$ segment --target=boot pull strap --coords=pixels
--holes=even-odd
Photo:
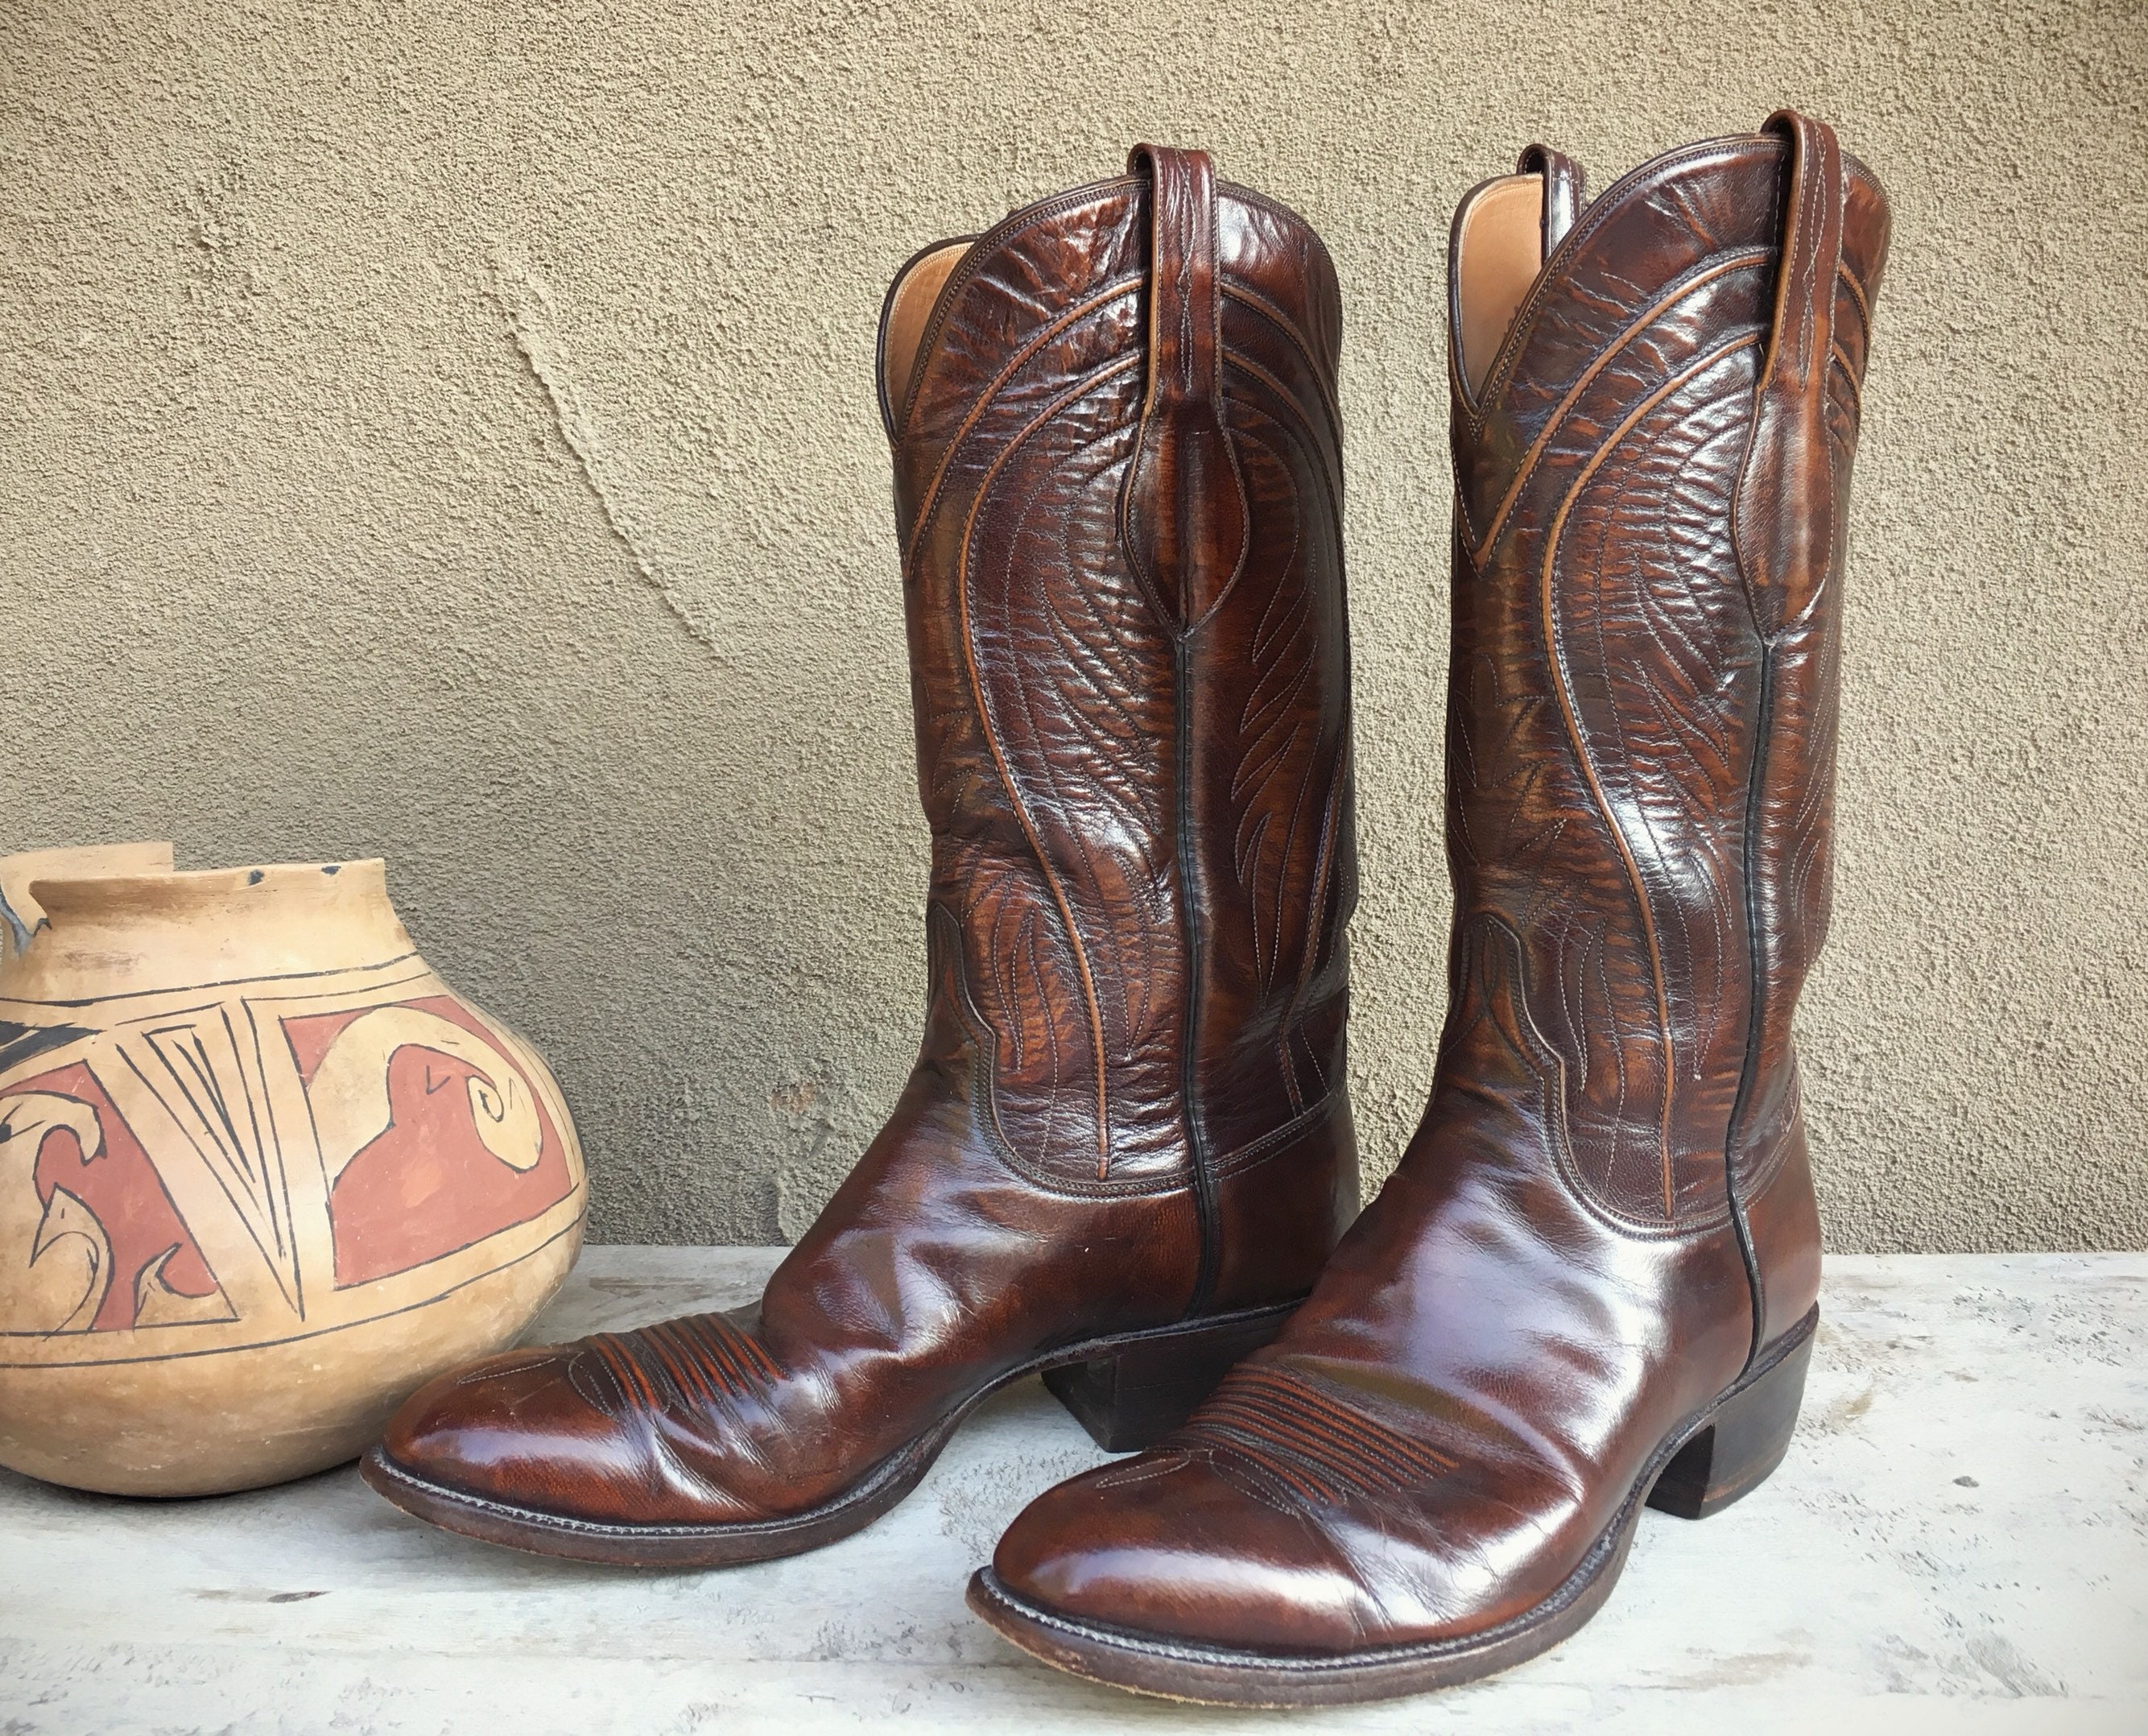
[[[1827,387],[1833,348],[1835,287],[1843,233],[1844,186],[1839,144],[1829,126],[1786,109],[1770,117],[1766,130],[1786,137],[1791,148],[1773,319],[1756,392],[1756,416],[1738,486],[1734,519],[1736,545],[1756,624],[1770,640],[1807,613],[1825,585],[1834,554],[1840,505],[1826,419]]]
[[[1138,440],[1122,502],[1122,530],[1127,556],[1160,610],[1182,635],[1193,631],[1221,600],[1242,564],[1249,536],[1249,511],[1234,441],[1222,419],[1220,372],[1221,294],[1216,186],[1207,154],[1142,144],[1131,153],[1130,170],[1148,181],[1151,230],[1147,383]]]
[[[1537,142],[1523,148],[1518,161],[1517,173],[1541,175],[1544,183],[1542,228],[1543,255],[1547,259],[1578,218],[1586,175],[1579,161],[1551,147]]]

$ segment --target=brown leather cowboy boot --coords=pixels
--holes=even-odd
[[[882,409],[894,449],[922,800],[932,830],[929,994],[921,1056],[889,1123],[770,1282],[760,1306],[497,1358],[421,1390],[394,1421],[364,1474],[398,1506],[454,1531],[542,1553],[626,1563],[725,1564],[802,1552],[861,1528],[915,1486],[966,1411],[996,1386],[1037,1370],[1103,1444],[1123,1450],[1174,1427],[1238,1356],[1270,1337],[1304,1295],[1358,1205],[1355,1144],[1345,1086],[1346,948],[1355,876],[1337,409],[1338,287],[1324,248],[1302,219],[1251,192],[1217,184],[1202,154],[1142,147],[1128,176],[1061,193],[913,258],[891,287],[881,325]]]
[[[1280,1338],[1232,1372],[1187,1424],[1152,1451],[1054,1488],[1020,1516],[971,1588],[972,1605],[1016,1644],[1080,1675],[1187,1699],[1292,1705],[1375,1698],[1484,1675],[1542,1651],[1589,1618],[1616,1579],[1644,1503],[1699,1518],[1749,1492],[1784,1455],[1815,1328],[1820,1246],[1789,1025],[1829,912],[1842,539],[1869,323],[1890,233],[1882,192],[1819,123],[1783,113],[1762,134],[1694,145],[1646,164],[1578,213],[1578,170],[1541,147],[1463,202],[1451,249],[1456,515],[1446,824],[1455,897],[1448,1016],[1429,1110],[1401,1167]]]

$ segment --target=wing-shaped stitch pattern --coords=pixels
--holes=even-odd
[[[1309,1506],[1334,1507],[1356,1498],[1391,1496],[1426,1485],[1453,1472],[1456,1463],[1448,1456],[1411,1439],[1286,1372],[1253,1364],[1234,1370],[1191,1419],[1164,1442],[1158,1451],[1200,1452],[1243,1460],[1278,1487]]]

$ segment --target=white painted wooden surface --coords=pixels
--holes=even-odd
[[[1607,1612],[1566,1646],[1501,1678],[1430,1698],[1324,1714],[1232,1714],[1173,1707],[1088,1687],[1024,1660],[966,1613],[961,1589],[1028,1495],[1099,1457],[1033,1380],[998,1397],[963,1430],[920,1491],[869,1531],[816,1555],[730,1572],[639,1573],[530,1559],[444,1536],[393,1512],[344,1469],[275,1491],[192,1503],[130,1503],[75,1494],[0,1474],[0,1736],[98,1736],[105,1732],[372,1733],[827,1731],[882,1727],[1041,1733],[1116,1729],[1669,1733],[2148,1732],[2148,1256],[1844,1258],[1832,1262],[1804,1421],[1787,1467],[1748,1502],[1698,1525],[1650,1513]],[[556,1335],[749,1298],[773,1250],[593,1249],[541,1329]]]

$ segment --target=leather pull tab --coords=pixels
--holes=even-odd
[[[1132,152],[1129,168],[1148,180],[1151,231],[1147,386],[1138,439],[1122,501],[1122,531],[1127,554],[1159,609],[1181,634],[1191,632],[1222,601],[1243,562],[1250,533],[1248,507],[1235,444],[1222,417],[1220,305],[1217,198],[1212,168],[1206,153],[1142,144]]]
[[[1543,255],[1547,259],[1577,220],[1583,202],[1585,173],[1578,160],[1538,142],[1526,147],[1519,155],[1517,173],[1541,175],[1544,182],[1542,231]]]
[[[1839,148],[1829,127],[1785,109],[1769,118],[1766,130],[1787,137],[1791,147],[1772,326],[1758,384],[1754,426],[1739,483],[1734,513],[1735,542],[1757,625],[1770,640],[1807,614],[1824,587],[1833,562],[1842,510],[1826,419],[1827,388],[1834,343],[1835,288],[1843,233],[1844,188]]]

